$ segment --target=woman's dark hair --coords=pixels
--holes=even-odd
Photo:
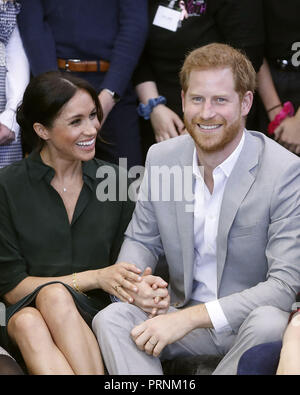
[[[21,128],[23,143],[26,148],[41,149],[43,142],[33,129],[34,123],[40,123],[46,127],[51,128],[56,118],[58,117],[64,106],[75,94],[79,90],[84,90],[89,93],[95,104],[98,119],[101,124],[103,118],[103,114],[97,93],[91,85],[86,80],[76,77],[69,73],[64,73],[57,71],[50,71],[33,78],[28,85],[24,93],[22,104],[18,107],[16,119]]]

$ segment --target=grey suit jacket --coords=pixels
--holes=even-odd
[[[275,306],[285,311],[289,311],[300,288],[300,159],[272,140],[258,132],[246,131],[244,146],[236,164],[227,182],[222,202],[217,234],[217,296],[226,317],[233,330],[237,331],[247,316],[254,308],[264,305]],[[146,172],[141,186],[139,198],[131,221],[128,227],[118,260],[132,262],[142,269],[149,265],[154,269],[160,257],[164,255],[168,264],[171,301],[173,305],[180,307],[186,305],[191,296],[193,284],[194,244],[193,205],[189,197],[178,198],[181,186],[178,177],[180,171],[185,174],[185,181],[192,181],[192,164],[194,143],[190,136],[185,135],[151,146],[146,161]],[[170,183],[171,201],[164,201],[156,195],[166,184],[168,180],[158,176],[158,169],[162,169],[171,168],[174,174],[180,169],[177,175],[177,182],[174,176]]]

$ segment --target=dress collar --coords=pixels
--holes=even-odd
[[[27,164],[29,172],[30,178],[34,181],[40,182],[44,177],[46,181],[49,185],[54,176],[55,172],[53,168],[42,161],[39,151],[35,150],[28,155],[27,160]],[[82,162],[83,179],[86,184],[93,190],[93,182],[96,177],[97,166],[94,159],[86,162]]]

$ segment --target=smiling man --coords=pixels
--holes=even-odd
[[[186,59],[181,72],[182,96],[185,123],[188,134],[157,144],[150,149],[147,160],[147,168],[134,214],[126,235],[118,260],[133,263],[143,270],[149,265],[153,271],[160,257],[165,256],[169,270],[169,290],[171,305],[168,312],[151,318],[139,307],[123,303],[114,303],[103,310],[94,318],[93,327],[101,347],[109,374],[162,374],[161,361],[180,356],[208,354],[224,356],[214,374],[236,374],[238,361],[243,352],[254,345],[268,341],[280,339],[287,323],[291,307],[299,290],[300,235],[300,159],[261,133],[245,130],[245,119],[251,107],[255,85],[255,72],[250,62],[243,54],[227,45],[212,44],[192,51]],[[163,201],[151,200],[151,168],[156,166],[179,167],[183,170],[191,167],[191,175],[194,193],[193,210],[186,210],[187,201]]]

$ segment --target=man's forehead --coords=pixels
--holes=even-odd
[[[199,75],[204,74],[209,74],[218,76],[225,75],[228,77],[231,75],[233,80],[233,73],[231,68],[227,66],[225,67],[221,67],[201,68],[193,68],[190,73],[190,79],[191,77],[191,76],[196,77]]]
[[[233,74],[231,69],[227,67],[228,68],[218,68],[204,69],[198,70],[200,69],[195,69],[191,71],[188,82],[188,90],[191,90],[195,86],[208,88],[209,87],[213,88],[222,87],[225,89],[234,89],[235,85]]]

